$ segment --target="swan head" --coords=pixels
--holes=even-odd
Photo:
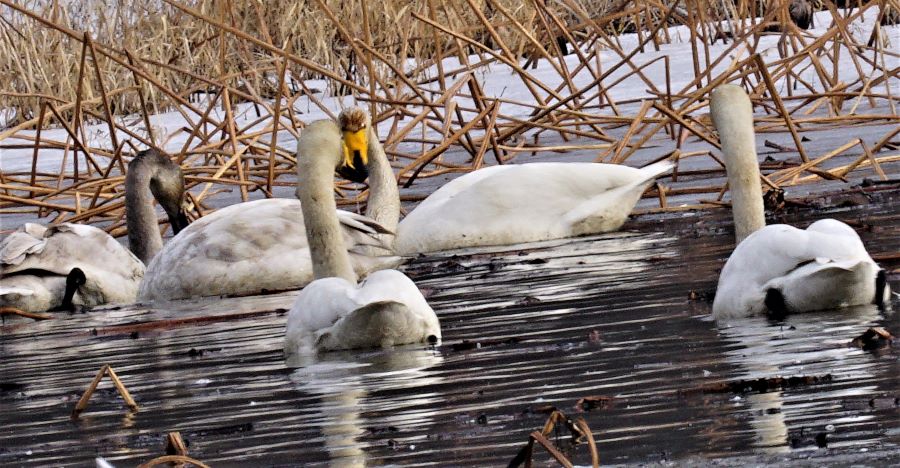
[[[78,289],[87,282],[86,276],[82,269],[76,267],[71,269],[66,278],[66,285],[63,299],[61,304],[58,308],[62,310],[74,311],[75,307],[73,303],[74,296]]]
[[[346,109],[339,114],[338,121],[342,137],[343,158],[337,170],[338,174],[342,177],[355,182],[363,182],[368,176],[367,166],[368,162],[368,133],[370,120],[368,114],[362,108],[354,106]]]
[[[134,159],[129,164],[129,173],[139,165],[146,165],[151,167],[152,174],[149,184],[151,192],[167,214],[174,233],[176,234],[186,227],[189,223],[184,206],[184,195],[185,191],[183,171],[179,165],[173,162],[169,156],[154,147],[136,154]]]

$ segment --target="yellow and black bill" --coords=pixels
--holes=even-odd
[[[368,161],[368,145],[367,130],[364,128],[354,132],[342,131],[343,153],[343,157],[342,162],[337,169],[337,173],[344,178],[354,182],[364,182],[368,175],[367,165]]]

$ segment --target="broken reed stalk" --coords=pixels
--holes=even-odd
[[[191,457],[183,455],[165,455],[153,459],[139,465],[138,468],[150,468],[166,464],[190,464],[202,468],[210,468],[209,465]]]
[[[48,315],[44,314],[35,313],[22,310],[17,308],[11,307],[0,307],[0,316],[13,315],[19,316],[32,319],[38,321],[51,319],[52,317]]]
[[[139,407],[133,399],[127,389],[118,377],[109,364],[104,364],[100,369],[95,376],[82,396],[77,403],[71,415],[72,419],[77,419],[86,408],[90,399],[103,377],[108,375],[112,381],[115,387],[122,398],[131,411],[138,411]]]
[[[572,436],[572,445],[579,444],[582,438],[586,440],[591,457],[593,468],[599,468],[600,461],[595,440],[591,431],[584,418],[580,417],[574,421],[570,420],[562,411],[553,408],[541,431],[534,431],[529,434],[529,439],[525,447],[521,449],[509,464],[509,468],[516,468],[524,463],[527,468],[533,465],[533,449],[536,442],[558,463],[562,466],[571,468],[575,465],[547,438],[558,424],[563,424],[568,428]]]

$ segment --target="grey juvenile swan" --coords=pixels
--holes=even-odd
[[[168,300],[204,296],[231,295],[248,295],[301,288],[313,280],[313,266],[304,225],[305,214],[298,199],[265,199],[228,206],[196,221],[168,242],[149,265],[138,294],[138,300]],[[367,167],[372,188],[367,217],[336,209],[341,235],[350,257],[350,263],[356,275],[363,276],[372,271],[394,266],[399,262],[381,235],[391,231],[380,224],[395,225],[399,214],[399,196],[389,164],[384,156],[378,158],[372,156],[384,152],[371,131],[366,114],[358,108],[349,108],[341,113],[337,122],[329,120],[317,124],[317,128],[329,127],[330,144],[340,146],[343,160],[340,174],[358,181],[365,180]]]
[[[188,223],[181,206],[184,189],[183,178],[180,168],[157,150],[151,149],[137,154],[129,164],[125,182],[126,192],[126,214],[131,252],[102,230],[92,226],[73,223],[65,223],[48,227],[34,223],[27,223],[5,238],[0,245],[0,305],[38,312],[59,308],[68,308],[75,304],[93,306],[108,303],[133,303],[145,270],[144,261],[148,261],[163,244],[151,197],[156,198],[164,209],[176,234]]]

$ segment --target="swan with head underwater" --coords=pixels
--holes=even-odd
[[[545,162],[491,166],[468,173],[445,184],[424,200],[399,223],[395,243],[396,252],[404,255],[460,248],[516,244],[615,231],[622,226],[645,190],[661,175],[671,170],[672,164],[666,160],[639,169],[617,164],[566,162]]]
[[[129,164],[125,179],[126,219],[130,251],[101,229],[88,225],[65,223],[49,227],[28,222],[5,238],[0,245],[0,305],[35,312],[57,309],[71,309],[75,305],[93,306],[110,303],[128,303],[134,301],[148,261],[159,251],[163,244],[153,203],[154,196],[167,213],[175,235],[189,223],[181,206],[185,186],[181,169],[158,150],[150,149],[138,153]]]
[[[316,121],[306,127],[299,138],[297,151],[298,179],[297,195],[300,200],[315,280],[301,291],[288,315],[284,348],[286,355],[307,355],[322,351],[379,347],[416,343],[435,344],[442,338],[438,318],[412,280],[397,270],[387,269],[374,272],[359,284],[349,255],[333,195],[333,175],[337,167],[347,164],[356,138],[351,134],[342,136],[332,121]],[[366,115],[354,111],[351,115]]]
[[[313,281],[313,267],[305,227],[305,216],[299,200],[273,198],[235,204],[221,209],[196,221],[169,242],[149,265],[138,294],[138,300],[171,300],[207,296],[232,295],[238,296],[297,289]],[[314,128],[329,127],[328,133],[342,149],[342,163],[338,173],[359,183],[368,176],[371,188],[366,216],[336,209],[340,235],[348,252],[353,271],[361,277],[376,270],[395,266],[399,261],[383,237],[396,225],[399,214],[399,194],[390,166],[364,112],[354,107],[341,112],[337,122],[329,120],[316,124]]]
[[[849,225],[834,219],[824,219],[814,222],[804,230],[782,224],[766,226],[753,128],[752,106],[746,93],[737,85],[722,85],[713,91],[711,97],[711,116],[721,139],[731,195],[737,245],[721,272],[713,305],[713,315],[717,318],[731,318],[767,313],[777,317],[786,314],[866,304],[883,304],[890,295],[885,272],[872,260],[856,232]]]

